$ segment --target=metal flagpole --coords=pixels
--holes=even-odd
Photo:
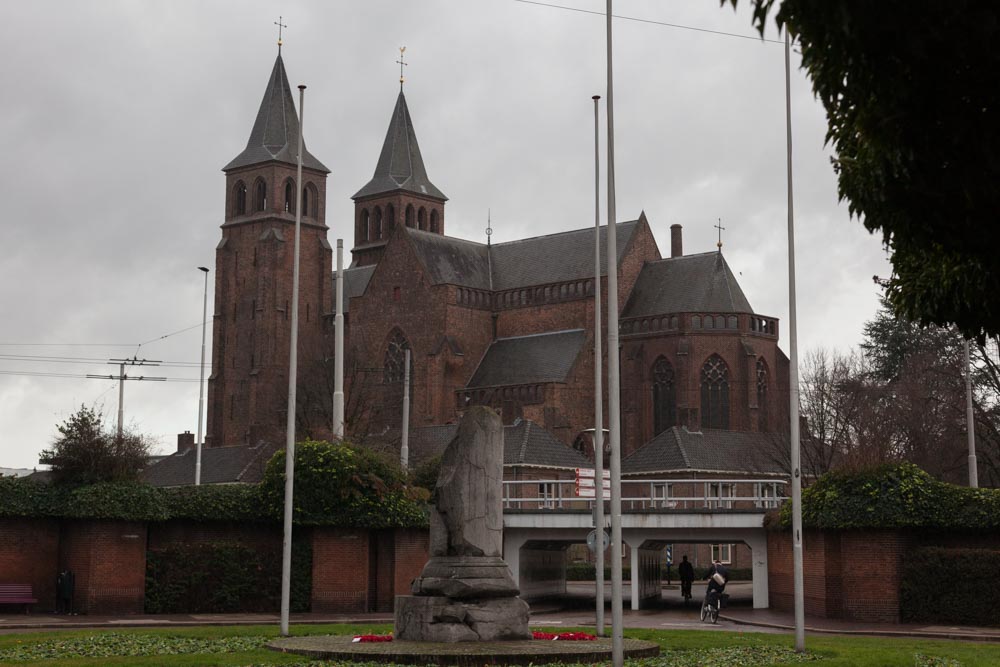
[[[973,488],[978,487],[978,478],[977,463],[975,443],[975,426],[974,419],[973,398],[971,382],[971,371],[970,348],[969,341],[965,339],[964,346],[966,391],[967,405],[968,462],[969,486]]]
[[[789,316],[790,354],[790,425],[792,484],[793,575],[795,634],[795,650],[801,652],[805,650],[803,561],[802,532],[800,448],[798,354],[794,248],[794,233],[791,114],[790,109],[790,46],[789,29],[785,24],[785,64],[787,175]]]
[[[204,394],[205,367],[206,332],[207,324],[207,285],[209,269],[206,267],[197,267],[200,271],[204,272],[203,322],[201,353],[201,363],[199,393],[199,404],[197,434],[196,452],[195,475],[195,485],[200,485],[201,475],[203,426]]]
[[[604,506],[603,480],[603,393],[602,370],[603,360],[601,334],[602,323],[601,300],[600,242],[599,163],[599,140],[598,109],[599,95],[594,95],[595,141],[595,270],[594,279],[595,317],[594,346],[595,381],[595,427],[593,436],[595,475],[595,506],[594,519],[596,534],[595,565],[596,633],[599,637],[604,635]]]
[[[608,210],[607,218],[608,352],[609,417],[611,492],[610,512],[611,516],[612,634],[612,660],[614,667],[622,667],[624,658],[622,603],[622,559],[620,405],[619,351],[616,228],[614,164],[613,87],[612,46],[612,0],[607,0],[606,20],[607,80],[607,148]]]
[[[280,632],[282,636],[289,636],[290,584],[294,473],[297,360],[300,241],[301,217],[304,105],[304,95],[305,85],[299,85],[300,98],[299,105],[299,130],[297,160],[295,227],[295,240],[294,244],[289,367],[288,400],[286,424],[286,451],[284,505],[284,527],[282,565]]]
[[[344,393],[343,389],[344,373],[343,358],[344,348],[343,277],[343,239],[337,239],[337,270],[336,293],[335,338],[335,386],[333,398],[333,420],[332,429],[334,437],[343,440],[345,427],[344,422]]]
[[[408,467],[408,438],[410,410],[410,398],[409,394],[410,376],[410,367],[411,351],[407,347],[404,352],[404,376],[402,416],[401,451],[400,453],[401,465],[405,471]]]

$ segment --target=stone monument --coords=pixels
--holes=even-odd
[[[528,605],[517,596],[520,591],[502,557],[502,493],[503,427],[495,411],[477,405],[467,410],[456,436],[443,454],[439,476],[433,493],[430,520],[430,558],[419,577],[412,582],[412,596],[397,596],[395,608],[395,637],[400,640],[446,642],[514,640],[530,639]]]

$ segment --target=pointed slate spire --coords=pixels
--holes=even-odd
[[[400,91],[374,175],[368,183],[354,195],[353,199],[400,190],[404,190],[444,200],[448,198],[435,186],[430,182],[425,169],[403,92]]]
[[[274,160],[293,164],[297,163],[296,149],[298,140],[299,124],[292,92],[289,85],[280,51],[273,68],[246,148],[235,158],[222,169],[224,171]],[[303,166],[309,168],[329,173],[329,170],[304,147]]]

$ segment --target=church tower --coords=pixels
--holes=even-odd
[[[280,51],[272,69],[246,148],[223,168],[226,178],[224,223],[216,254],[212,373],[208,390],[207,447],[256,444],[262,440],[274,444],[282,443],[286,413],[296,196],[296,174],[299,121]],[[304,148],[303,165],[300,264],[299,359],[323,359],[324,316],[330,310],[332,257],[325,221],[326,167]]]
[[[375,264],[381,257],[385,246],[397,224],[444,235],[444,205],[448,198],[428,179],[404,95],[401,87],[373,178],[351,198],[355,201],[355,243],[352,251],[355,266]]]

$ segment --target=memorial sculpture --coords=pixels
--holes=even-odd
[[[502,494],[503,426],[495,411],[477,405],[467,411],[454,438],[443,454],[439,476],[432,497],[430,519],[430,558],[419,577],[412,582],[412,596],[397,596],[395,608],[395,637],[401,640],[445,642],[513,640],[530,639],[528,605],[518,597],[519,589],[502,557]]]

